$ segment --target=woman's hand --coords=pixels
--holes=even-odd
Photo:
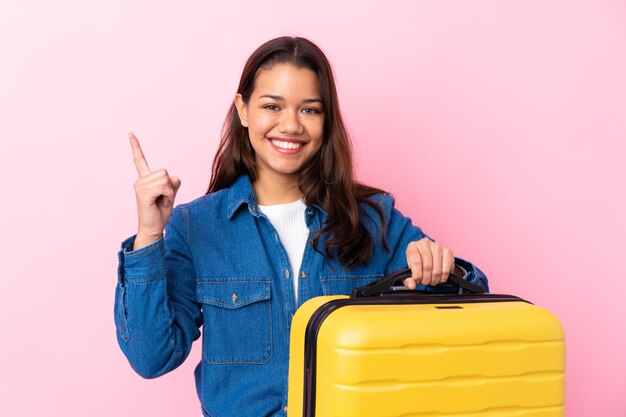
[[[139,176],[134,185],[136,195],[138,215],[138,231],[134,246],[135,250],[159,239],[162,235],[173,208],[176,194],[181,184],[181,180],[174,176],[170,177],[165,169],[150,171],[138,141],[134,134],[128,133],[132,149],[134,162]]]
[[[407,288],[414,289],[417,284],[429,285],[434,286],[440,283],[446,282],[450,273],[454,267],[454,256],[452,251],[448,248],[426,238],[408,243],[406,251],[407,263],[412,272],[412,277],[404,280],[404,284]]]

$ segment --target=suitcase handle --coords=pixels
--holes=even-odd
[[[412,293],[429,294],[430,292],[422,290],[401,289],[399,290],[393,288],[393,284],[399,280],[411,277],[413,275],[409,267],[408,268],[392,273],[384,277],[379,280],[365,286],[354,288],[352,292],[352,298],[379,296],[386,293]],[[458,294],[464,294],[464,292],[478,294],[485,294],[484,289],[480,286],[470,282],[465,279],[469,274],[465,269],[455,264],[453,271],[450,273],[446,282],[439,285],[451,284],[458,288]]]

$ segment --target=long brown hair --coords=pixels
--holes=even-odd
[[[358,183],[354,179],[351,143],[340,112],[335,83],[331,67],[324,53],[313,43],[305,38],[284,36],[268,41],[255,50],[246,62],[237,91],[247,104],[254,89],[257,72],[260,68],[268,69],[278,63],[290,63],[299,68],[307,68],[318,74],[319,88],[325,115],[323,131],[324,135],[321,147],[299,174],[299,187],[307,204],[316,204],[324,208],[329,220],[313,236],[312,243],[316,251],[319,237],[330,231],[323,254],[327,257],[335,260],[349,268],[357,264],[365,264],[371,256],[375,241],[361,222],[362,216],[370,216],[359,204],[365,204],[373,208],[381,220],[381,231],[384,248],[389,250],[385,239],[386,225],[381,208],[369,198],[382,190]],[[213,163],[211,179],[207,194],[229,187],[241,174],[248,174],[252,183],[257,179],[254,151],[250,143],[247,128],[242,126],[236,107],[232,103],[223,126],[221,141]]]

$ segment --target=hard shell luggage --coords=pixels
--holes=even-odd
[[[295,313],[291,327],[288,405],[288,417],[484,417],[555,417],[564,415],[565,377],[565,345],[563,328],[557,318],[545,309],[512,295],[482,294],[482,288],[462,279],[457,267],[448,280],[458,286],[459,294],[429,294],[392,285],[397,281],[410,276],[410,270],[403,270],[367,286],[355,289],[351,296],[321,296],[308,300]]]

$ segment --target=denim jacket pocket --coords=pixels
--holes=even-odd
[[[381,274],[355,274],[343,273],[341,274],[326,275],[321,277],[324,295],[350,295],[353,288],[363,286],[371,283],[384,276]]]
[[[213,278],[197,282],[197,292],[198,300],[202,305],[204,317],[203,332],[203,356],[207,363],[214,364],[233,364],[237,363],[260,364],[266,363],[272,355],[273,350],[272,341],[271,294],[271,280],[261,278],[251,278],[247,280],[239,278]]]

